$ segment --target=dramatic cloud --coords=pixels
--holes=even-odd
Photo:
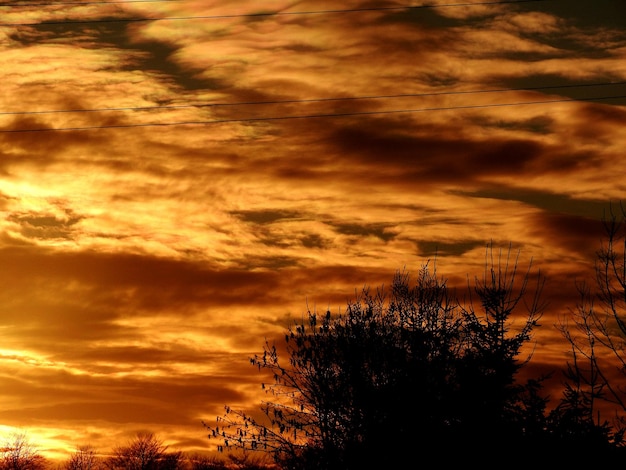
[[[249,367],[248,357],[262,350],[265,339],[281,338],[285,327],[311,309],[339,311],[365,286],[389,285],[396,270],[417,271],[424,262],[436,259],[437,271],[459,290],[483,271],[486,244],[519,252],[520,262],[546,273],[545,295],[550,305],[536,339],[533,368],[543,372],[564,365],[566,346],[552,325],[578,301],[574,279],[589,279],[603,233],[601,218],[625,194],[623,150],[626,143],[626,6],[619,2],[530,2],[468,5],[437,2],[407,7],[405,2],[344,1],[339,8],[313,2],[184,0],[174,1],[1,6],[0,45],[3,61],[0,107],[0,327],[0,417],[7,428],[26,427],[55,457],[86,443],[105,451],[141,430],[151,430],[182,450],[210,451],[200,420],[213,418],[227,404],[257,412],[262,376]]]

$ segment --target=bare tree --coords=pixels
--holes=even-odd
[[[22,432],[13,434],[5,441],[4,445],[0,450],[0,470],[41,470],[47,467],[47,461],[30,441],[26,433]]]
[[[184,461],[183,456],[181,452],[167,452],[168,447],[152,433],[139,433],[126,445],[116,447],[113,451],[113,455],[105,461],[106,466],[112,470],[177,470],[183,465]]]
[[[64,470],[102,470],[104,466],[103,460],[98,455],[96,451],[92,446],[87,445],[80,447],[74,452],[63,466]]]
[[[621,203],[618,210],[610,207],[608,216],[603,219],[605,234],[605,239],[597,253],[595,265],[595,283],[591,286],[586,282],[577,283],[580,299],[567,318],[562,319],[557,326],[570,345],[570,356],[565,373],[566,388],[560,409],[575,415],[578,422],[587,426],[592,425],[606,430],[611,422],[612,438],[618,443],[622,441],[626,427],[626,387],[622,384],[626,378],[626,210]]]

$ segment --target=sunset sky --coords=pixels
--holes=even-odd
[[[361,287],[389,284],[397,270],[415,271],[436,255],[438,272],[460,287],[482,271],[487,243],[519,250],[522,266],[531,261],[546,276],[545,299],[550,303],[537,334],[534,364],[558,367],[565,364],[567,348],[553,324],[577,302],[575,280],[591,278],[595,251],[600,247],[603,211],[626,196],[626,3],[620,0],[483,2],[364,0],[319,1],[277,0],[156,0],[98,1],[8,0],[0,3],[0,210],[0,432],[23,430],[52,458],[87,443],[104,452],[142,430],[154,432],[173,448],[192,452],[211,449],[201,420],[212,421],[226,406],[255,410],[263,398],[260,376],[247,360],[309,308],[339,312]]]

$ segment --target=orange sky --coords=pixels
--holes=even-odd
[[[86,443],[105,451],[142,429],[155,432],[174,448],[195,451],[209,448],[201,420],[213,420],[225,404],[252,409],[263,399],[259,378],[247,358],[262,350],[264,338],[283,332],[291,316],[299,318],[307,306],[339,311],[361,286],[388,284],[397,269],[415,271],[437,252],[438,272],[461,286],[483,266],[486,242],[513,247],[547,276],[546,297],[551,303],[538,332],[534,363],[564,364],[566,348],[552,324],[576,304],[575,280],[588,277],[602,234],[600,220],[609,203],[625,198],[626,100],[626,85],[610,84],[626,81],[626,3],[608,0],[589,2],[554,0],[516,3],[368,0],[312,1],[254,0],[200,0],[92,2],[25,0],[0,6],[0,208],[0,431],[25,430],[53,457]]]

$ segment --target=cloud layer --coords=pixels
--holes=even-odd
[[[345,1],[339,8],[307,1],[231,2],[182,0],[175,2],[3,6],[0,38],[4,65],[0,98],[0,272],[1,391],[0,419],[4,425],[28,428],[56,453],[89,443],[104,451],[142,428],[160,433],[170,445],[196,451],[209,449],[200,420],[213,418],[225,404],[254,409],[261,399],[260,377],[250,370],[248,359],[308,308],[340,310],[361,286],[388,284],[397,269],[415,270],[436,255],[438,270],[459,287],[481,272],[487,242],[521,251],[521,263],[531,262],[547,275],[550,307],[535,353],[538,368],[564,363],[566,348],[550,325],[577,301],[574,279],[589,277],[602,235],[601,219],[609,204],[623,198],[626,101],[626,6],[605,0],[586,6],[557,2],[407,6],[397,2]]]

